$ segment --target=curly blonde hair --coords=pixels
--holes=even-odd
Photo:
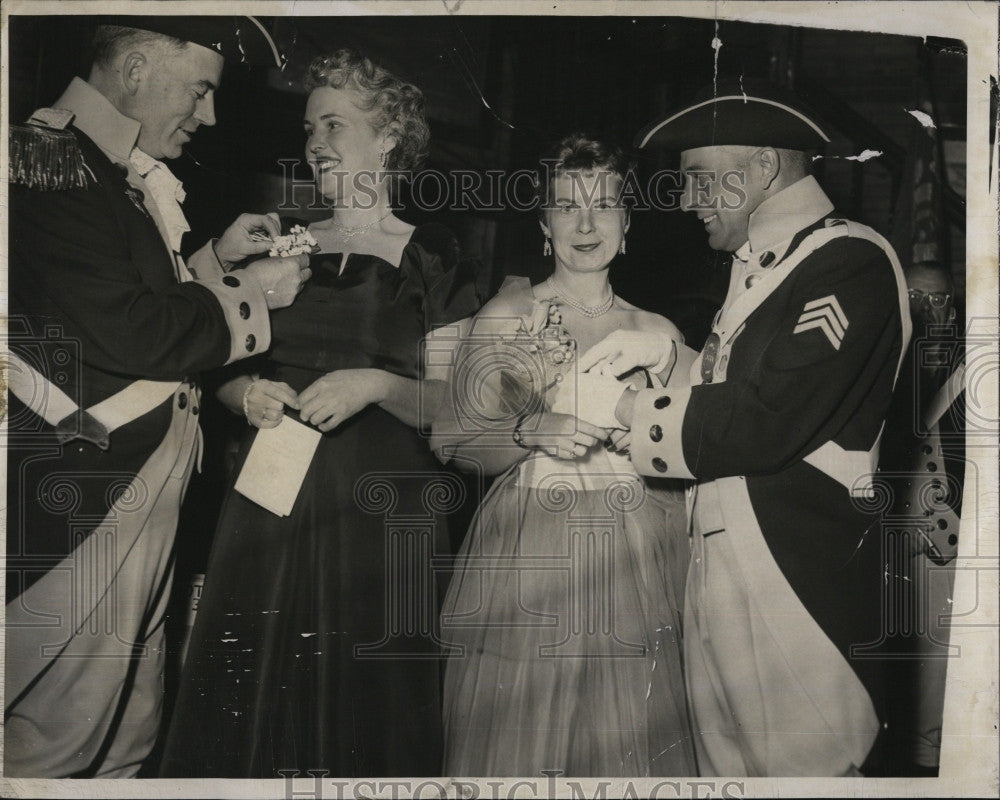
[[[387,155],[386,169],[406,171],[417,169],[426,157],[429,138],[429,127],[426,119],[424,94],[415,86],[400,79],[354,49],[342,48],[329,55],[317,57],[310,66],[306,80],[306,89],[310,91],[325,86],[338,89],[347,88],[357,91],[364,99],[363,110],[371,114],[371,125],[378,133],[390,129],[398,143]]]

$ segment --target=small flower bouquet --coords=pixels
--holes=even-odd
[[[502,336],[497,350],[500,361],[499,376],[500,387],[499,400],[502,411],[511,416],[550,409],[559,386],[575,364],[576,342],[561,324],[561,315],[558,304],[550,300],[535,301],[532,316],[521,319],[513,334]]]
[[[289,257],[304,254],[311,254],[319,251],[319,245],[310,232],[303,225],[295,225],[290,230],[289,234],[273,238],[273,246],[269,252],[270,257]]]

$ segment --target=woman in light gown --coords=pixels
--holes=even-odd
[[[435,423],[433,445],[441,459],[497,477],[463,543],[442,612],[442,634],[450,648],[444,686],[445,774],[469,776],[539,776],[544,769],[575,776],[696,775],[681,665],[681,607],[689,550],[682,486],[645,483],[632,469],[617,421],[590,412],[591,400],[621,393],[624,387],[613,379],[575,373],[572,353],[582,352],[615,329],[655,329],[679,342],[682,336],[667,319],[639,309],[615,296],[609,282],[609,263],[624,249],[630,216],[618,199],[629,165],[620,148],[579,135],[566,137],[544,161],[538,183],[544,251],[554,253],[553,275],[533,287],[526,279],[510,279],[465,329],[444,410]],[[672,362],[629,378],[643,387],[684,371]]]
[[[281,770],[324,770],[333,777],[439,775],[441,771],[440,645],[429,623],[401,631],[393,627],[394,614],[432,620],[438,609],[430,556],[448,551],[443,510],[427,495],[444,490],[442,473],[417,425],[437,401],[444,384],[426,380],[421,341],[432,328],[467,316],[477,309],[469,262],[460,260],[456,238],[440,224],[411,226],[393,214],[387,171],[415,169],[425,151],[428,137],[422,93],[353,50],[341,50],[312,62],[307,84],[310,92],[304,113],[306,158],[333,213],[308,227],[321,251],[311,256],[312,278],[292,306],[272,315],[272,342],[258,377],[239,376],[220,388],[220,400],[251,423],[236,467],[238,472],[260,428],[274,428],[284,416],[317,428],[322,435],[289,516],[277,516],[231,489],[222,510],[161,770],[163,777],[278,778]],[[421,519],[417,530],[392,532],[388,514]]]

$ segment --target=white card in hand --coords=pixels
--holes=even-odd
[[[322,433],[317,430],[284,416],[277,427],[259,430],[235,485],[235,489],[249,499],[279,516],[289,516]]]
[[[599,427],[608,428],[619,428],[623,427],[614,415],[620,397],[628,387],[628,383],[619,381],[615,378],[591,372],[573,374],[571,371],[559,385],[552,408],[553,412],[569,414]]]

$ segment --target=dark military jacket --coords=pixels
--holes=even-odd
[[[20,176],[53,168],[45,153],[82,159],[82,179],[44,188],[30,178],[16,178],[9,186],[9,303],[11,371],[27,365],[43,377],[34,389],[37,396],[60,390],[84,410],[116,394],[140,379],[188,384],[189,391],[168,392],[156,406],[104,436],[78,414],[58,425],[13,392],[10,396],[8,452],[8,600],[24,590],[69,553],[101,521],[116,498],[161,443],[175,413],[198,415],[196,373],[253,354],[269,347],[270,329],[264,294],[255,279],[219,272],[201,281],[178,282],[176,263],[145,204],[142,191],[130,182],[127,146],[120,145],[120,124],[138,124],[117,114],[109,104],[100,113],[107,126],[90,131],[100,138],[119,139],[119,143],[98,142],[72,124],[59,127],[29,126],[11,134],[21,137]]]

